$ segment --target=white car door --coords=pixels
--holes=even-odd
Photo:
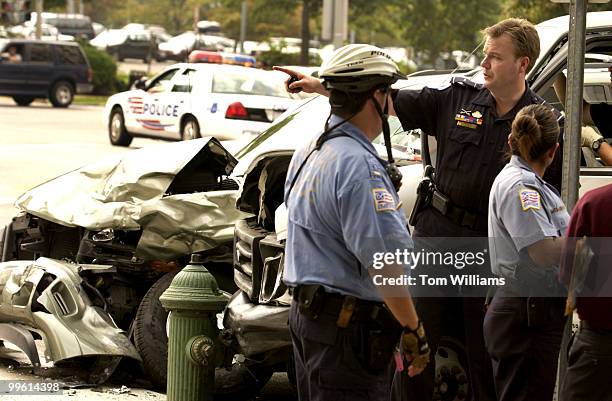
[[[178,108],[173,99],[172,88],[172,78],[179,72],[180,68],[178,67],[163,72],[152,80],[141,93],[143,98],[131,97],[127,100],[132,104],[141,104],[138,115],[134,116],[135,132],[165,139],[176,139],[176,134],[169,130],[173,124],[173,119],[178,118]]]
[[[170,125],[165,129],[176,138],[182,139],[181,130],[181,118],[186,113],[191,113],[193,93],[195,83],[194,76],[197,70],[187,67],[178,72],[173,78],[171,84],[171,89],[168,98],[172,105],[172,112],[170,117],[169,115],[166,122]]]

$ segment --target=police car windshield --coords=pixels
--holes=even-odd
[[[215,73],[213,79],[212,92],[216,93],[233,94],[241,94],[258,95],[291,98],[285,89],[283,81],[276,79],[275,75],[263,71],[253,70],[253,74],[248,73],[224,71]]]

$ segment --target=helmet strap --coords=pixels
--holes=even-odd
[[[375,108],[381,119],[384,142],[387,153],[388,164],[386,167],[386,171],[397,192],[401,186],[402,175],[395,163],[392,153],[390,134],[388,119],[387,89],[382,91],[385,95],[385,101],[384,112],[374,96],[374,92],[372,93],[371,98]]]

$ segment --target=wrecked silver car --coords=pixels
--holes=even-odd
[[[199,252],[224,291],[234,292],[231,263],[234,224],[249,215],[235,209],[239,184],[228,176],[238,161],[214,139],[194,140],[153,146],[129,152],[117,157],[91,164],[44,183],[20,196],[15,205],[24,211],[0,232],[0,286],[0,337],[19,346],[35,365],[39,358],[32,346],[32,332],[43,338],[51,360],[58,362],[65,359],[90,355],[123,356],[142,360],[144,371],[156,386],[165,387],[167,351],[166,313],[157,300],[169,284],[174,274],[187,264],[190,254]],[[87,334],[95,328],[95,336]]]
[[[40,359],[35,343],[34,333],[43,340],[45,345],[45,359],[58,363],[78,357],[127,357],[140,361],[138,352],[129,340],[125,332],[117,326],[108,312],[94,304],[90,297],[97,298],[100,294],[83,281],[79,274],[82,269],[106,270],[108,266],[80,266],[72,263],[45,258],[40,258],[35,261],[17,261],[0,263],[0,321],[9,323],[0,323],[0,338],[16,345],[25,353],[33,366],[41,366]],[[104,381],[101,376],[93,381]]]

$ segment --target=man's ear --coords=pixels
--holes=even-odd
[[[526,76],[528,67],[529,67],[530,61],[529,57],[525,56],[520,58],[520,65],[519,67],[521,72],[525,74]]]

